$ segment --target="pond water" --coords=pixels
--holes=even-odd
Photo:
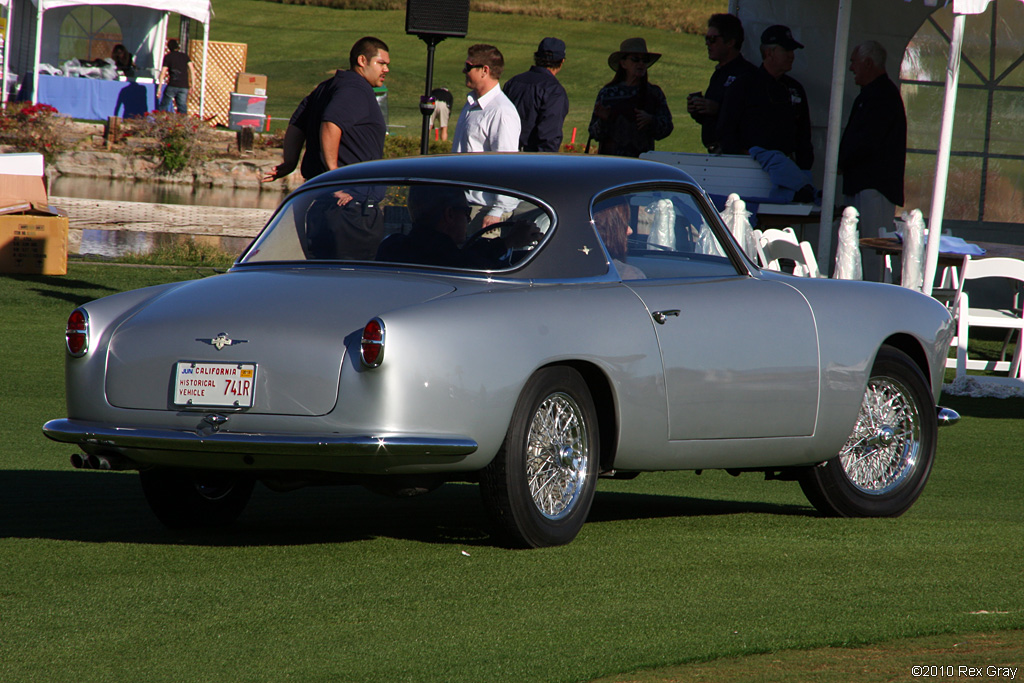
[[[80,241],[69,240],[69,252],[73,254],[101,256],[113,258],[130,254],[147,254],[165,247],[170,247],[190,241],[215,248],[236,257],[242,253],[252,240],[247,237],[238,237],[183,234],[179,233],[144,232],[140,231],[85,229],[81,231]]]
[[[89,199],[169,204],[242,208],[275,209],[287,194],[277,189],[264,191],[241,189],[205,187],[197,188],[182,185],[62,176],[51,181],[49,192],[51,196],[69,197]],[[250,242],[250,238],[209,236],[139,231],[86,229],[81,231],[80,242],[73,239],[69,247],[71,253],[116,257],[131,253],[149,253],[157,249],[190,240],[206,244],[233,255],[239,255]]]
[[[195,188],[186,185],[64,176],[59,176],[51,181],[49,195],[102,200],[115,200],[167,204],[189,204],[193,205],[244,208],[275,209],[287,194],[276,187],[265,191],[214,187]]]

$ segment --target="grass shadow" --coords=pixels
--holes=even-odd
[[[0,490],[7,492],[0,504],[0,537],[31,538],[101,543],[179,544],[221,546],[285,546],[326,543],[345,543],[384,537],[435,544],[500,545],[488,525],[476,484],[448,484],[427,495],[402,499],[380,496],[357,486],[310,487],[287,493],[275,493],[259,485],[241,518],[229,527],[196,531],[171,531],[162,526],[150,511],[135,474],[79,471],[0,470]],[[588,523],[665,518],[681,518],[739,514],[814,515],[811,507],[598,490]]]

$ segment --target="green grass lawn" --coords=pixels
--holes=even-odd
[[[716,472],[648,474],[627,482],[601,481],[590,521],[571,546],[537,551],[512,551],[492,545],[475,485],[447,485],[429,495],[408,500],[385,499],[356,488],[313,488],[280,495],[260,488],[238,524],[226,530],[198,533],[168,532],[151,516],[134,474],[74,471],[67,462],[72,448],[47,441],[39,431],[44,420],[63,416],[63,323],[75,304],[116,291],[207,274],[211,271],[72,263],[67,277],[0,276],[0,577],[0,681],[484,681],[581,681],[632,670],[783,650],[867,644],[924,635],[1024,629],[1024,593],[1020,590],[1024,508],[1020,493],[1024,400],[954,399],[944,401],[965,415],[961,425],[942,431],[933,475],[919,502],[899,519],[845,520],[817,518],[795,484]]]
[[[386,83],[392,134],[420,137],[422,120],[417,104],[425,89],[427,46],[419,38],[405,34],[405,11],[358,11],[272,3],[259,0],[217,0],[211,28],[211,40],[247,43],[247,70],[268,75],[267,109],[275,129],[282,129],[295,107],[312,88],[339,68],[347,68],[349,47],[363,35],[375,35],[389,44],[392,64]],[[582,148],[597,92],[613,75],[606,62],[609,54],[617,50],[622,39],[644,35],[650,49],[665,55],[651,70],[651,80],[664,89],[674,116],[675,131],[657,147],[669,151],[700,151],[699,128],[685,112],[685,94],[705,88],[712,69],[701,36],[669,30],[608,23],[576,21],[506,14],[471,13],[467,38],[449,38],[436,46],[433,85],[448,87],[456,97],[453,126],[467,91],[462,71],[467,47],[479,42],[498,45],[506,59],[506,79],[529,68],[539,41],[547,35],[557,35],[567,42],[567,64],[558,76],[569,94],[570,110],[564,126],[565,142],[569,143],[574,126],[577,130],[577,145]]]

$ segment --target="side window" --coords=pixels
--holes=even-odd
[[[694,196],[684,192],[668,190],[646,190],[603,197],[593,205],[592,220],[622,280],[736,275],[736,269]]]
[[[318,187],[293,195],[243,257],[242,263],[265,261],[349,261],[397,264],[479,271],[512,270],[534,255],[554,225],[547,209],[522,197],[450,184],[431,183],[401,184],[356,184]],[[486,217],[493,217],[497,222],[484,225]]]

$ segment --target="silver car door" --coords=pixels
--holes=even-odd
[[[808,436],[814,432],[818,403],[819,369],[817,339],[811,310],[800,293],[783,283],[742,276],[705,279],[640,280],[627,283],[646,304],[654,322],[664,365],[671,440]]]
[[[647,306],[660,345],[665,377],[670,440],[807,436],[814,433],[819,400],[819,358],[817,333],[812,311],[800,291],[777,279],[759,279],[739,270],[719,238],[720,222],[707,214],[703,203],[689,190],[666,188],[641,188],[602,197],[591,209],[595,226],[621,278]]]

